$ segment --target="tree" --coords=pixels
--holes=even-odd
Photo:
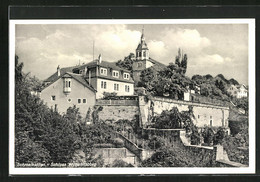
[[[182,119],[177,107],[173,107],[170,111],[164,110],[159,116],[155,116],[152,121],[154,123],[153,126],[154,128],[163,129],[173,129],[182,128]]]
[[[212,128],[207,126],[204,128],[203,127],[202,135],[204,139],[204,143],[205,143],[210,146],[211,145],[213,144],[214,136],[214,132]]]
[[[75,146],[82,146],[81,129],[78,123],[82,120],[79,116],[78,108],[74,107],[68,109],[67,113],[63,116],[59,114],[59,113],[48,108],[38,97],[31,94],[30,80],[28,76],[22,72],[23,64],[19,63],[18,56],[15,56],[15,106],[15,159],[16,165],[19,163],[34,163],[39,162],[48,165],[52,162],[67,163],[71,162],[76,149],[79,149]],[[84,145],[88,145],[85,142]]]
[[[189,110],[180,112],[179,111],[177,107],[173,107],[170,111],[164,110],[159,116],[155,116],[152,120],[153,124],[153,127],[160,129],[180,129],[182,128],[187,130],[188,131],[192,129],[190,128],[194,125],[193,124],[192,118],[194,118],[193,111],[191,107],[189,107]]]
[[[133,59],[134,55],[135,54],[131,53],[126,57],[125,57],[123,61],[121,60],[120,60],[115,64],[118,66],[122,68],[126,69],[130,71],[132,71],[133,62],[132,57]]]
[[[175,65],[178,67],[177,72],[178,73],[185,75],[187,68],[187,61],[188,59],[187,54],[182,55],[184,54],[182,53],[181,52],[180,47],[178,50],[178,54],[175,59]]]

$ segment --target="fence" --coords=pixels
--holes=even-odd
[[[116,106],[114,105],[125,106],[136,106],[138,105],[138,101],[136,100],[113,100],[109,99],[111,100],[98,99],[97,101],[96,99],[96,105],[102,106],[105,105],[112,105]]]

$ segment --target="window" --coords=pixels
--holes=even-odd
[[[138,63],[138,66],[139,68],[142,67],[142,63]]]
[[[129,77],[129,73],[124,73],[123,75],[124,79],[129,79],[130,75]]]
[[[56,96],[52,95],[54,96],[51,96],[51,100],[54,101],[56,100]]]
[[[143,52],[143,56],[146,57],[146,52]]]
[[[210,125],[212,128],[212,120],[210,120]]]
[[[68,101],[69,103],[73,100],[69,98],[67,101]]]
[[[107,69],[105,68],[100,68],[100,74],[103,75],[107,76]]]
[[[200,115],[198,115],[198,120],[200,117]]]
[[[139,53],[139,57],[141,57],[142,53],[140,51]]]
[[[78,99],[78,104],[82,103],[81,102],[81,99]]]
[[[119,84],[114,84],[114,89],[115,91],[119,91]]]
[[[70,81],[65,81],[65,86],[66,88],[70,88],[71,86],[70,82],[71,83]]]
[[[130,87],[127,85],[125,85],[125,92],[130,92]]]
[[[86,99],[83,99],[83,103],[86,103]]]
[[[112,73],[113,77],[114,77],[118,78],[119,76],[119,71],[113,71],[113,75]]]
[[[106,82],[105,81],[101,81],[101,88],[106,89]]]

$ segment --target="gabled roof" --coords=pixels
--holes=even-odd
[[[155,64],[156,65],[161,66],[159,67],[165,68],[167,66],[162,63],[155,60],[151,58],[149,58],[149,61]]]
[[[244,87],[246,89],[248,88],[243,84],[241,84],[236,87],[239,89],[242,87]]]
[[[53,82],[57,80],[59,78],[58,75],[57,70],[55,73],[43,81],[46,82]],[[67,72],[72,72],[72,70],[77,66],[72,66],[74,67],[69,67],[61,68],[60,71],[60,75],[63,75]]]
[[[94,92],[96,92],[96,91],[89,83],[81,74],[77,74],[70,72],[63,72],[63,74],[61,74],[58,78],[57,72],[56,75],[54,73],[51,77],[53,78],[48,80],[52,80],[51,83],[51,84],[49,84],[42,88],[41,90],[43,90],[53,83],[59,79],[59,78],[66,77],[69,75],[70,76],[76,80],[80,83]]]

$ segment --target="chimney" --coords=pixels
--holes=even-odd
[[[98,61],[100,64],[102,62],[102,58],[101,54],[99,54]]]
[[[59,78],[60,75],[60,66],[58,65],[57,70],[57,74]]]
[[[87,67],[85,66],[83,74],[83,76],[86,76],[87,72]]]

